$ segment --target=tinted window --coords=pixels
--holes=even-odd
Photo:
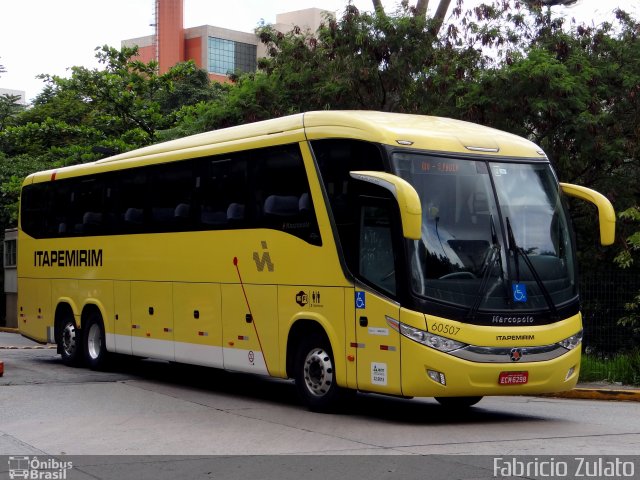
[[[360,141],[339,139],[321,140],[312,142],[313,152],[320,171],[321,177],[330,206],[333,219],[340,241],[341,248],[348,267],[353,273],[357,273],[359,253],[358,231],[360,219],[358,196],[366,193],[366,184],[352,180],[349,172],[366,170],[371,171],[384,171],[383,155],[378,145]]]
[[[26,233],[37,238],[138,233],[149,233],[237,228],[269,228],[281,230],[316,245],[320,245],[321,241],[304,165],[297,144],[248,151],[225,155],[136,168],[26,186],[22,191],[21,226]]]
[[[391,215],[390,209],[382,206],[372,206],[364,205],[361,209],[359,246],[360,250],[358,274],[367,281],[391,294],[396,295],[396,283],[394,249],[392,240]]]

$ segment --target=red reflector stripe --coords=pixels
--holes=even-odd
[[[396,347],[395,346],[381,345],[380,346],[380,350],[387,351],[396,351]]]
[[[199,331],[198,334],[200,336],[208,336],[208,332]]]
[[[238,338],[238,340],[249,340],[249,337],[247,336],[243,336],[239,335]]]

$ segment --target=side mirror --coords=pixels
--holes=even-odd
[[[354,179],[383,187],[394,195],[399,207],[401,217],[402,227],[404,237],[408,239],[417,240],[421,238],[421,234],[422,211],[419,197],[413,186],[403,179],[399,177],[389,173],[374,171],[353,171],[349,174]]]
[[[567,195],[585,200],[595,205],[598,210],[600,234],[600,241],[602,245],[610,245],[614,243],[615,237],[615,227],[616,219],[615,212],[611,203],[605,196],[594,190],[584,187],[572,184],[564,183],[560,183],[563,192]]]

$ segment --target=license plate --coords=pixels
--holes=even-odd
[[[499,375],[499,385],[520,385],[528,383],[528,371],[520,371],[518,372],[501,372]]]

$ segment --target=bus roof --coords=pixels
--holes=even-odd
[[[538,159],[547,159],[540,147],[521,137],[477,124],[447,118],[406,114],[370,111],[312,111],[198,134],[137,149],[90,163],[41,172],[27,177],[32,181],[47,181],[56,175],[73,176],[99,170],[113,170],[129,166],[157,163],[228,152],[241,149],[328,138],[349,138],[370,141],[398,147],[408,147],[435,152],[444,152]]]

